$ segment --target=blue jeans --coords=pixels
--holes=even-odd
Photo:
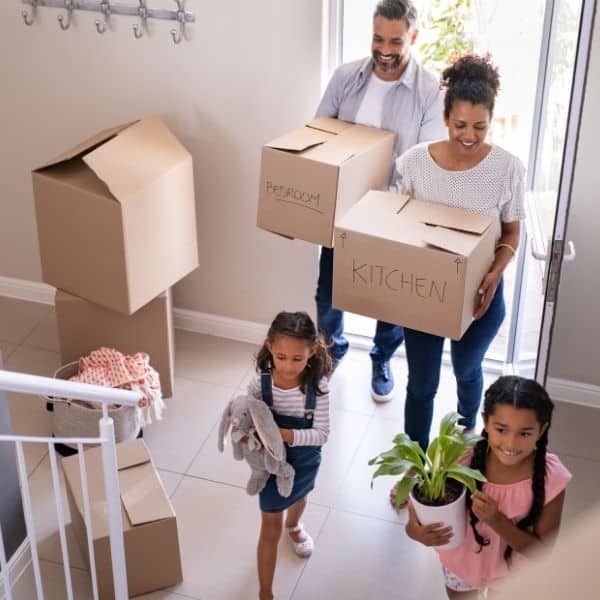
[[[339,360],[348,352],[349,343],[343,334],[344,328],[343,312],[332,307],[333,253],[333,249],[322,246],[319,265],[319,276],[315,300],[317,307],[317,321],[318,329],[322,332],[329,347],[329,351],[334,359]],[[403,341],[404,336],[402,327],[377,320],[373,347],[370,352],[371,358],[376,361],[388,361]]]
[[[459,422],[467,428],[474,428],[483,392],[483,376],[482,363],[486,352],[497,333],[505,317],[505,307],[503,295],[503,280],[501,279],[488,311],[479,320],[473,321],[461,339],[451,342],[451,361],[457,384],[458,411],[464,418]],[[405,432],[423,448],[427,448],[433,413],[434,401],[439,382],[444,338],[406,328],[404,329],[408,370],[409,369],[405,407]]]

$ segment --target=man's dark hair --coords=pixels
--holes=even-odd
[[[408,29],[412,29],[416,25],[417,17],[417,11],[412,1],[410,0],[380,0],[377,5],[374,12],[373,18],[380,16],[390,20],[397,20],[402,19],[407,23]]]

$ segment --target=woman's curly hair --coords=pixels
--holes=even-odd
[[[444,70],[441,77],[441,88],[446,90],[444,101],[444,117],[448,118],[452,107],[455,101],[465,100],[471,103],[485,105],[492,116],[496,96],[500,86],[500,78],[498,70],[491,62],[489,55],[483,56],[472,54],[467,54],[456,59],[453,64]]]

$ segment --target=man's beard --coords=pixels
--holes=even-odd
[[[382,62],[381,59],[382,54],[378,51],[373,51],[372,56],[375,63],[380,71],[386,73],[397,70],[401,66],[402,58],[399,54],[394,55],[393,61],[386,62]]]

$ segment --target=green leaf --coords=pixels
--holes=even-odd
[[[372,480],[377,477],[387,475],[403,475],[411,469],[414,465],[409,461],[401,460],[387,463],[382,463],[372,476]]]
[[[411,477],[404,477],[400,482],[397,487],[395,501],[396,501],[396,505],[400,505],[408,496],[417,483],[418,479]]]
[[[470,478],[483,482],[487,481],[486,477],[478,470],[462,465],[458,465],[453,468],[448,470],[448,473],[456,474],[457,473]]]

